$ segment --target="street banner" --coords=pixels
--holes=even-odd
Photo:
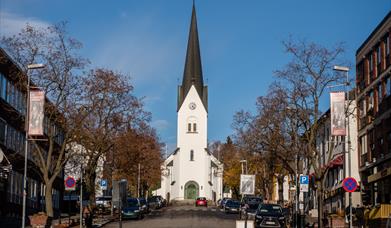
[[[44,91],[38,90],[31,90],[29,96],[29,121],[28,134],[30,135],[41,136],[44,134],[43,131],[44,110],[44,106],[45,96]]]
[[[331,113],[331,135],[336,136],[344,136],[346,135],[345,122],[345,93],[343,92],[331,92],[330,95],[330,103],[331,103],[330,107]]]
[[[255,175],[241,175],[240,182],[240,194],[251,195],[255,194]]]

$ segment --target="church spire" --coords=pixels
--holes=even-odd
[[[178,111],[181,106],[184,100],[192,85],[194,85],[206,109],[207,109],[207,89],[204,85],[202,72],[202,68],[200,51],[198,34],[196,14],[195,5],[193,0],[193,3],[191,21],[188,42],[187,49],[186,58],[183,77],[182,84],[179,89],[178,100]]]

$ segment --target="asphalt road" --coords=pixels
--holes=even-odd
[[[213,206],[207,207],[208,208],[191,206],[187,205],[188,206],[173,206],[152,211],[150,214],[146,215],[144,219],[140,220],[124,220],[121,227],[126,228],[194,228],[209,228],[220,227],[235,228],[235,220],[239,218],[238,214],[226,214],[218,208]],[[115,228],[119,227],[119,222],[112,222],[103,227],[108,228]]]

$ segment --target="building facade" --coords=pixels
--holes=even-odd
[[[321,169],[327,170],[323,182],[323,209],[329,214],[335,214],[342,215],[345,213],[345,209],[349,204],[349,194],[343,189],[342,184],[345,177],[354,177],[360,184],[359,165],[359,160],[357,144],[357,119],[355,114],[356,104],[353,92],[350,92],[350,98],[345,101],[345,107],[349,107],[348,112],[346,112],[351,114],[345,117],[346,128],[347,132],[346,136],[333,136],[331,133],[331,122],[330,109],[321,116],[318,121],[318,131],[316,137],[316,146],[321,155],[320,160]],[[318,213],[317,196],[318,192],[312,188],[305,195],[304,209],[309,212],[312,216],[317,217]],[[352,194],[352,206],[361,205],[361,196],[359,188]],[[308,163],[304,163],[304,173],[314,173],[313,167],[308,167]],[[350,171],[349,176],[349,153],[351,162]],[[348,143],[347,136],[350,136],[350,144]]]
[[[21,227],[22,213],[23,183],[25,144],[25,125],[24,121],[26,112],[26,84],[27,80],[22,71],[6,52],[0,48],[0,147],[6,158],[0,164],[0,223],[2,227]],[[33,147],[30,142],[28,153],[27,192],[26,215],[30,215],[40,211],[45,211],[45,186],[43,182],[38,168],[34,162],[31,153]],[[60,212],[60,204],[63,193],[63,179],[61,172],[53,185],[53,205],[56,217]]]
[[[363,200],[365,204],[373,205],[378,204],[391,204],[391,101],[391,49],[390,45],[391,33],[391,11],[364,42],[356,52],[356,79],[357,95],[358,117],[358,126],[359,158],[360,172],[363,185]]]
[[[208,107],[208,88],[204,84],[203,80],[201,60],[195,7],[193,6],[188,44],[182,85],[178,89],[177,126],[177,149],[164,161],[161,188],[155,193],[161,195],[167,199],[175,200],[194,199],[201,196],[214,201],[222,197],[222,180],[223,164],[207,150],[207,129]]]

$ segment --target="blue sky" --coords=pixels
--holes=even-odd
[[[329,0],[325,1],[303,0],[280,0],[272,1],[250,0],[196,0],[196,5],[204,78],[209,87],[209,141],[223,140],[232,133],[231,125],[234,112],[241,110],[254,110],[256,97],[264,95],[269,85],[273,80],[273,71],[282,68],[290,59],[284,52],[281,42],[291,36],[329,46],[339,42],[345,42],[347,49],[345,57],[353,66],[355,58],[355,51],[391,9],[391,0],[368,1],[364,0]],[[162,141],[168,144],[169,151],[173,149],[176,143],[176,110],[177,86],[182,79],[192,4],[192,0],[130,0],[124,1],[28,0],[0,0],[0,35],[7,35],[17,32],[27,21],[34,25],[43,26],[61,21],[69,21],[68,29],[71,36],[78,39],[84,44],[81,55],[90,59],[92,63],[91,67],[106,67],[130,75],[135,86],[136,95],[145,97],[146,109],[154,114],[152,124],[157,130]]]

